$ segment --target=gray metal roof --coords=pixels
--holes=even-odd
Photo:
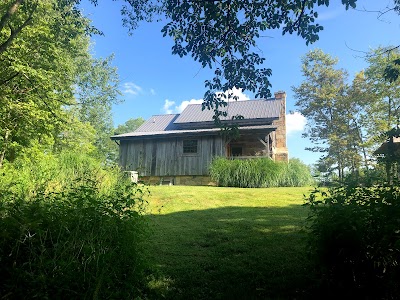
[[[155,115],[153,116],[149,119],[144,122],[140,127],[135,130],[135,132],[153,132],[171,130],[178,130],[178,128],[174,123],[174,122],[179,115],[180,114],[168,114],[164,115]]]
[[[176,129],[172,130],[150,131],[138,131],[140,128],[134,132],[117,135],[111,137],[112,140],[120,140],[151,137],[166,137],[184,135],[189,135],[208,134],[212,135],[217,134],[222,130],[219,128],[193,129],[194,130],[180,130]],[[273,130],[277,128],[276,125],[256,125],[254,126],[247,126],[239,127],[239,130],[242,132],[249,130],[255,131],[260,130]],[[152,117],[158,117],[154,116]]]
[[[181,114],[154,115],[133,132],[112,136],[111,139],[115,140],[161,136],[191,135],[202,134],[218,134],[221,129],[212,127],[204,128],[201,123],[213,123],[214,110],[201,110],[201,104],[192,104],[187,106]],[[228,116],[222,120],[228,120],[235,115],[241,115],[245,118],[246,122],[237,122],[241,131],[250,130],[255,130],[276,129],[276,125],[271,125],[271,119],[278,119],[281,106],[281,100],[269,99],[253,100],[230,102],[225,109],[228,111]],[[191,128],[184,128],[184,124],[193,124]]]
[[[275,119],[279,118],[281,104],[281,100],[271,99],[263,99],[259,100],[255,100],[239,101],[229,102],[227,106],[221,108],[221,111],[228,111],[228,117],[221,117],[221,120],[230,120],[233,116],[240,115],[247,119]],[[176,124],[206,122],[212,122],[213,120],[214,111],[206,109],[202,110],[201,104],[191,104],[186,107],[182,113],[178,116],[174,122]]]

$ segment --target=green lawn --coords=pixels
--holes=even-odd
[[[184,299],[290,299],[309,298],[313,280],[311,269],[305,250],[305,234],[302,229],[307,213],[307,208],[303,206],[303,194],[307,194],[312,188],[278,188],[250,189],[206,187],[157,186],[150,188],[149,213],[152,234],[145,246],[149,258],[156,267],[156,272],[149,284],[151,291],[150,298]]]

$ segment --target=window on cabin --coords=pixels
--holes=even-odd
[[[183,140],[183,153],[186,154],[193,154],[197,153],[198,149],[198,141],[196,140]]]

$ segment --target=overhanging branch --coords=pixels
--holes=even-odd
[[[22,29],[29,25],[33,19],[33,15],[36,10],[37,6],[37,3],[30,12],[28,17],[24,22],[22,25],[15,29],[13,29],[11,25],[9,25],[10,31],[10,35],[6,41],[0,45],[0,54],[1,54],[6,51],[8,47],[19,33],[20,33]],[[4,29],[4,27],[11,16],[7,18],[4,18],[7,14],[2,17],[2,18],[0,22],[0,31]],[[23,0],[18,0],[13,4],[18,3],[17,7],[13,9],[12,5],[12,7],[8,11],[13,10],[12,15],[13,13],[14,14],[20,4],[23,3]],[[5,22],[2,25],[1,22]]]

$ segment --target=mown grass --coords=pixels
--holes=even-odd
[[[151,195],[149,200],[151,213],[147,216],[151,221],[153,234],[146,244],[149,259],[157,266],[157,273],[151,278],[149,298],[184,299],[289,299],[310,298],[314,280],[311,270],[312,268],[306,254],[306,234],[302,228],[308,212],[303,205],[303,194],[309,192],[312,188],[278,188],[250,189],[207,187],[159,186],[151,188]]]

